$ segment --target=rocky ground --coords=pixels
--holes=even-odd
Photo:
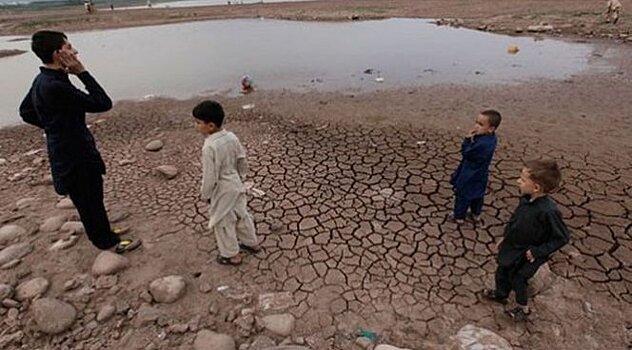
[[[287,350],[322,349],[475,349],[476,344],[496,349],[630,349],[632,345],[632,141],[632,106],[628,102],[632,86],[632,56],[626,48],[610,59],[616,68],[610,72],[581,74],[562,81],[539,81],[507,86],[440,86],[378,91],[373,93],[260,91],[236,98],[219,97],[229,114],[227,127],[238,134],[248,149],[250,202],[264,250],[235,269],[214,263],[217,251],[213,237],[206,231],[206,205],[198,199],[201,137],[195,134],[189,110],[200,100],[153,99],[141,102],[121,101],[109,112],[91,117],[89,122],[108,166],[106,201],[114,225],[131,227],[130,235],[144,239],[144,247],[123,257],[95,250],[86,239],[71,202],[53,193],[41,131],[23,126],[0,130],[0,349],[283,349]],[[523,160],[545,155],[557,159],[563,167],[564,185],[554,195],[572,232],[571,241],[532,282],[534,314],[527,324],[512,324],[500,306],[481,302],[475,293],[491,283],[495,266],[492,249],[517,201],[516,179]],[[504,114],[484,213],[485,227],[457,226],[445,221],[453,202],[448,177],[459,160],[458,147],[476,112],[493,106]],[[588,1],[549,1],[549,13],[560,13],[571,3],[588,7]],[[516,0],[486,8],[487,18],[504,15],[506,3],[523,10]],[[484,13],[481,1],[470,1],[471,14]],[[451,1],[454,18],[464,12]],[[322,1],[300,6],[324,6]],[[425,16],[409,7],[410,15]]]

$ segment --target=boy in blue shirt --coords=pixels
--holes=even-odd
[[[453,186],[455,193],[455,202],[452,220],[459,225],[464,223],[468,209],[471,209],[471,218],[475,224],[481,224],[480,216],[484,200],[484,196],[488,181],[489,168],[497,143],[495,132],[501,121],[501,114],[495,110],[485,110],[476,117],[474,127],[465,138],[462,144],[461,151],[462,159],[458,167],[452,176],[450,182]]]

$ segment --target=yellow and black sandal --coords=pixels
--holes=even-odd
[[[128,239],[124,239],[119,242],[115,249],[115,253],[121,254],[132,251],[136,249],[142,245],[142,241],[140,239],[134,240]]]
[[[114,227],[113,226],[112,231],[115,235],[123,235],[129,232],[130,228],[128,227]]]

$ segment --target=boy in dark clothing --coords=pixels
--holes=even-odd
[[[480,216],[484,200],[484,196],[488,181],[489,168],[497,143],[495,132],[501,121],[501,114],[494,110],[487,110],[482,112],[476,117],[475,126],[468,134],[464,140],[461,149],[462,159],[458,167],[452,176],[450,182],[453,186],[455,193],[455,202],[452,220],[459,225],[464,223],[468,209],[471,209],[471,216],[475,224],[481,224]]]
[[[505,304],[510,291],[514,291],[518,307],[507,312],[515,321],[525,321],[530,313],[528,305],[527,282],[548,259],[550,255],[569,242],[569,232],[556,205],[548,194],[558,186],[561,179],[561,174],[556,162],[552,160],[533,160],[525,163],[518,182],[522,196],[518,205],[505,229],[503,239],[497,243],[498,255],[497,259],[498,265],[495,278],[497,288],[484,290],[482,295],[485,299]]]
[[[90,241],[99,249],[107,249],[114,248],[116,252],[121,253],[137,248],[141,244],[140,240],[120,239],[117,234],[123,233],[111,229],[103,201],[103,181],[102,176],[105,172],[105,165],[96,147],[94,139],[85,122],[86,111],[92,113],[108,111],[112,107],[112,102],[104,90],[86,70],[77,56],[77,51],[72,46],[63,33],[51,31],[39,31],[32,36],[32,50],[42,60],[43,64],[29,91],[20,105],[19,111],[23,121],[41,128],[45,131],[51,171],[56,192],[61,195],[69,195],[78,212]],[[69,81],[68,74],[74,74],[82,81],[88,93],[79,90]]]

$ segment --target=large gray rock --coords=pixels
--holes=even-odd
[[[275,334],[282,336],[290,336],[294,328],[295,323],[295,319],[293,315],[289,314],[278,314],[276,315],[269,315],[262,318],[263,324],[266,329]]]
[[[164,144],[163,141],[159,140],[154,140],[150,142],[145,146],[145,150],[154,152],[158,151],[163,148]]]
[[[213,332],[208,330],[202,330],[197,333],[193,346],[193,350],[235,350],[236,348],[234,339],[230,336],[226,334],[222,334]]]
[[[1,301],[7,298],[11,298],[12,297],[14,292],[14,288],[10,285],[6,284],[0,284],[0,301]]]
[[[46,219],[40,226],[40,231],[43,232],[53,232],[58,231],[67,220],[67,217],[64,215],[56,215],[58,216],[51,217]]]
[[[49,281],[42,277],[37,277],[25,282],[24,282],[17,286],[16,290],[15,297],[18,301],[30,300],[44,295],[48,289],[50,285]]]
[[[173,303],[184,295],[186,287],[186,282],[182,276],[172,275],[157,279],[150,283],[149,290],[155,301],[161,303]]]
[[[0,265],[3,265],[7,263],[16,259],[20,259],[29,254],[33,251],[33,247],[29,243],[23,242],[25,243],[18,243],[7,247],[0,252]]]
[[[547,262],[541,266],[533,277],[529,281],[528,289],[528,293],[531,297],[539,294],[545,291],[551,287],[556,281],[557,277],[550,269],[550,268]]]
[[[0,244],[4,244],[12,241],[16,238],[23,235],[27,232],[26,229],[23,228],[17,225],[5,225],[0,228]]]
[[[113,253],[109,251],[103,251],[98,255],[93,264],[92,269],[92,274],[96,276],[114,274],[125,269],[129,266],[129,260],[125,257],[121,255]]]
[[[75,320],[77,315],[75,308],[71,305],[65,302],[52,298],[43,298],[34,301],[31,307],[31,310],[37,329],[42,332],[48,334],[57,334],[63,332],[71,327]]]
[[[495,333],[487,329],[468,324],[460,329],[454,338],[459,350],[476,350],[480,349],[491,350],[513,350],[513,349],[509,342]]]
[[[171,179],[175,178],[178,174],[179,173],[178,169],[174,166],[168,165],[162,165],[155,168],[156,173],[160,174],[163,177],[167,179]]]

